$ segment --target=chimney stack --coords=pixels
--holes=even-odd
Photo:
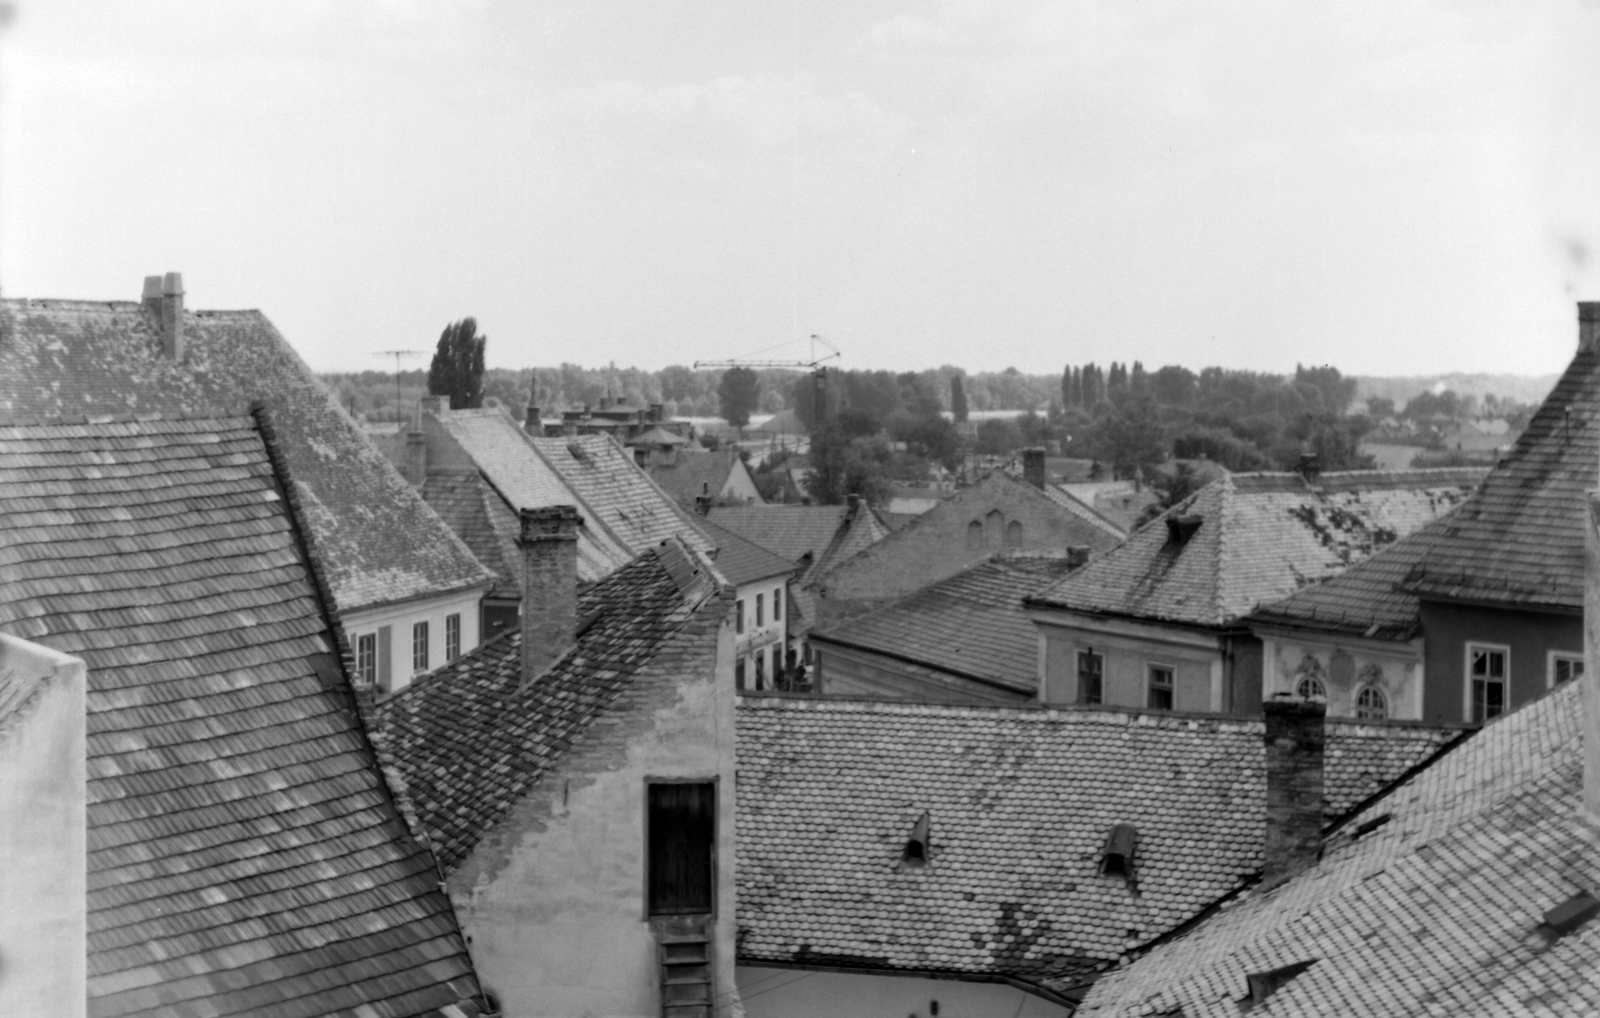
[[[543,433],[540,407],[530,402],[526,407],[525,414],[524,428],[527,433],[535,437],[541,437]]]
[[[1022,449],[1023,469],[1023,478],[1026,483],[1042,491],[1045,487],[1045,462],[1046,450],[1040,447]]]
[[[1600,301],[1581,301],[1577,303],[1579,329],[1579,351],[1600,352]]]
[[[1078,569],[1087,564],[1090,554],[1090,547],[1083,545],[1069,545],[1067,549],[1067,565],[1069,569]]]
[[[664,407],[664,403],[651,403],[649,407],[649,417],[650,421],[658,423],[665,419]]]
[[[405,475],[408,482],[420,489],[426,480],[427,455],[425,435],[419,422],[406,432],[406,442]]]
[[[183,334],[183,289],[181,273],[169,272],[163,276],[145,276],[140,304],[152,320],[160,340],[161,355],[170,360],[177,361],[182,359],[184,349]]]
[[[1589,498],[1586,539],[1584,630],[1586,658],[1583,674],[1576,680],[1582,683],[1581,697],[1584,767],[1581,806],[1595,822],[1600,822],[1600,669],[1600,614],[1600,494],[1591,493]]]
[[[522,681],[524,685],[537,680],[574,645],[576,633],[577,565],[577,529],[581,522],[575,506],[561,505],[521,510],[519,543],[523,552],[524,576],[521,612],[522,652]]]
[[[1267,809],[1262,891],[1269,889],[1316,865],[1320,855],[1324,805],[1324,721],[1326,708],[1323,702],[1294,700],[1280,697],[1264,702]]]

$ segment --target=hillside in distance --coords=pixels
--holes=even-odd
[[[1470,395],[1481,398],[1490,394],[1524,404],[1540,404],[1560,377],[1556,374],[1532,376],[1503,374],[1461,373],[1444,373],[1424,376],[1356,376],[1356,397],[1352,409],[1361,410],[1370,397],[1386,398],[1401,406],[1420,393],[1450,390],[1463,397]]]

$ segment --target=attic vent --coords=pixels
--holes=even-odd
[[[1361,838],[1383,826],[1392,820],[1392,813],[1385,813],[1360,823],[1356,828],[1353,835],[1355,839]]]
[[[572,442],[567,445],[567,449],[570,455],[581,463],[587,464],[591,461],[588,453],[584,450],[580,444],[576,442]]]
[[[1169,534],[1169,543],[1184,545],[1191,539],[1201,526],[1203,522],[1203,517],[1191,514],[1182,516],[1169,516],[1166,520],[1166,524]]]
[[[1318,959],[1311,959],[1259,973],[1247,974],[1249,995],[1245,1004],[1246,1009],[1265,1002],[1275,991],[1288,983],[1315,964]]]
[[[1138,832],[1133,824],[1121,823],[1110,828],[1102,853],[1100,868],[1101,874],[1122,876],[1126,880],[1131,881],[1134,875],[1133,862]]]
[[[926,811],[916,822],[904,847],[900,864],[900,868],[922,868],[928,864],[930,852],[930,816]]]
[[[1560,905],[1546,912],[1538,929],[1547,939],[1553,940],[1577,929],[1600,912],[1600,900],[1587,892],[1580,891]]]

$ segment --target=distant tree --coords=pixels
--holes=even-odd
[[[814,501],[824,504],[841,504],[852,494],[859,495],[875,506],[888,500],[892,457],[887,441],[879,436],[853,436],[843,428],[830,424],[819,434],[814,435],[810,451],[811,471],[807,481],[807,492]]]
[[[1180,366],[1170,365],[1159,369],[1149,377],[1149,387],[1156,399],[1162,406],[1175,408],[1191,406],[1194,401],[1197,385],[1197,378],[1193,371]]]
[[[451,410],[480,408],[483,403],[484,356],[487,336],[478,336],[475,318],[469,317],[446,327],[441,334],[428,374],[428,391],[433,396],[449,396]]]
[[[750,417],[759,405],[760,391],[759,377],[753,370],[743,367],[734,367],[724,371],[718,387],[719,404],[721,416],[733,427],[741,429],[749,423]]]
[[[1096,458],[1110,461],[1116,471],[1130,474],[1137,466],[1158,464],[1166,459],[1166,450],[1157,404],[1147,393],[1139,396],[1129,395],[1115,407],[1096,420],[1090,430],[1089,441]]]
[[[1375,418],[1383,418],[1395,416],[1395,404],[1392,399],[1381,397],[1370,397],[1366,402],[1368,415]]]
[[[1135,392],[1145,392],[1148,387],[1148,375],[1140,361],[1134,361],[1132,368],[1129,382],[1131,390]]]
[[[1355,379],[1345,378],[1337,368],[1327,365],[1312,367],[1305,367],[1297,364],[1294,382],[1298,385],[1310,385],[1320,393],[1320,408],[1322,412],[1335,415],[1344,413],[1354,398],[1357,386]]]
[[[951,378],[951,398],[952,416],[955,422],[962,423],[967,422],[969,411],[966,396],[961,376],[954,374]]]
[[[1153,473],[1152,484],[1159,496],[1157,501],[1146,507],[1134,524],[1134,529],[1139,529],[1182,502],[1207,483],[1203,475],[1186,463],[1179,463],[1170,474],[1157,471]]]
[[[1014,421],[1001,418],[982,421],[977,428],[976,450],[980,455],[1006,456],[1023,444],[1021,430]]]

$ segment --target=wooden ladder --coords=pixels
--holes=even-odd
[[[665,1018],[710,1018],[714,1015],[712,965],[711,916],[682,916],[660,921],[657,933],[661,998],[661,1015]]]

